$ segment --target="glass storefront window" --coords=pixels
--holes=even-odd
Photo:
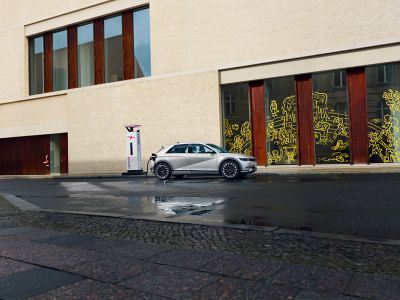
[[[33,95],[43,93],[43,80],[44,82],[43,73],[43,37],[41,36],[39,37],[33,38],[29,40],[29,91],[30,95]]]
[[[104,20],[104,75],[105,83],[113,82],[123,80],[123,60],[122,27],[122,16],[116,16]]]
[[[400,162],[400,63],[388,64],[366,67],[366,86],[368,119],[369,141],[369,158],[371,163],[396,163]]]
[[[150,29],[149,8],[133,12],[133,31],[134,59],[134,78],[146,77],[151,75],[150,43]]]
[[[313,89],[313,117],[314,127],[315,149],[315,160],[317,164],[337,163],[349,163],[350,159],[349,134],[349,120],[348,115],[347,92],[346,87],[343,83],[340,87],[335,86],[334,72],[317,73],[312,75]]]
[[[222,97],[224,112],[224,135],[225,147],[228,151],[236,153],[242,153],[250,155],[251,151],[251,138],[250,127],[249,106],[248,83],[241,83],[237,84],[233,84],[222,86]]]
[[[266,112],[266,136],[267,158],[267,165],[284,164],[297,164],[297,147],[296,104],[296,100],[294,86],[294,76],[286,77],[266,80],[265,98],[266,102],[265,106]]]
[[[94,62],[93,27],[92,23],[77,27],[77,69],[78,87],[82,87],[92,85],[94,84]]]
[[[52,61],[53,87],[53,91],[64,90],[68,88],[68,59],[67,36],[67,30],[57,32],[53,33],[53,39],[52,43],[53,47]]]

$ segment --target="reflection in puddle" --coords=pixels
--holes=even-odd
[[[158,196],[153,197],[148,197],[156,206],[158,210],[162,211],[165,215],[170,216],[178,215],[190,212],[191,215],[203,215],[211,212],[211,209],[204,209],[210,207],[216,204],[219,204],[225,201],[223,198],[196,197],[174,197]],[[198,211],[198,209],[202,209]]]

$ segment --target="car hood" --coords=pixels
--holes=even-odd
[[[237,153],[219,153],[220,156],[225,157],[231,157],[239,159],[240,158],[254,158],[254,157],[243,154]]]

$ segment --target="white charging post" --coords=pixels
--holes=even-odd
[[[126,134],[126,145],[127,167],[127,172],[122,175],[143,175],[143,170],[141,164],[141,151],[140,132],[139,127],[140,129],[141,125],[125,125],[126,130],[128,131]]]

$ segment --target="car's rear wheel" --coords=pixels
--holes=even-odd
[[[154,173],[157,178],[161,180],[165,180],[169,178],[171,175],[171,169],[169,165],[166,163],[163,162],[156,164],[154,168]]]
[[[234,179],[238,177],[240,173],[240,169],[238,164],[234,161],[230,160],[223,162],[220,169],[221,175],[222,175],[227,179]]]

